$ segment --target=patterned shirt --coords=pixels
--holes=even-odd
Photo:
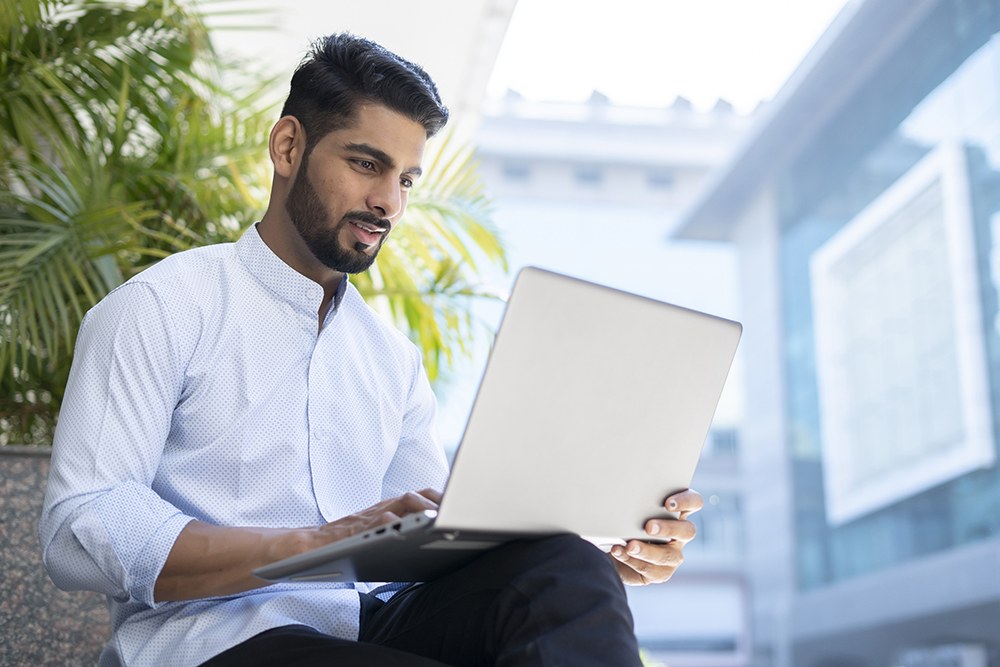
[[[225,526],[298,527],[322,524],[411,490],[443,487],[448,463],[433,433],[436,405],[416,347],[369,308],[345,279],[321,330],[316,322],[323,289],[279,260],[251,226],[238,242],[196,249],[167,258],[118,287],[85,315],[54,440],[52,464],[40,527],[45,565],[59,588],[96,590],[108,596],[114,634],[102,654],[101,665],[194,665],[269,628],[297,622],[349,640],[357,637],[360,592],[373,588],[365,584],[278,584],[230,596],[181,602],[154,602],[153,587],[171,548],[184,526],[193,519]]]

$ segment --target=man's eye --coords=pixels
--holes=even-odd
[[[409,189],[413,187],[414,183],[411,178],[405,177],[401,179],[401,184],[405,189]]]
[[[375,170],[375,165],[372,161],[368,160],[362,160],[358,159],[360,160],[355,160],[356,164],[360,167],[365,170]]]

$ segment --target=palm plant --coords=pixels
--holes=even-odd
[[[266,134],[276,113],[265,101],[268,82],[233,83],[239,71],[219,60],[212,47],[204,8],[167,0],[6,0],[0,4],[0,442],[44,443],[50,440],[71,360],[74,336],[84,313],[117,284],[167,254],[206,243],[235,240],[264,210],[268,185]],[[371,272],[354,280],[361,290],[424,349],[428,371],[434,378],[456,354],[465,351],[474,327],[468,300],[481,294],[472,279],[483,262],[504,263],[503,250],[490,223],[489,211],[467,149],[453,148],[446,140],[430,158],[428,173],[412,196],[408,218]]]

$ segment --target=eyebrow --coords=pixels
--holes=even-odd
[[[362,153],[382,163],[391,169],[396,167],[396,163],[394,159],[384,151],[366,143],[348,143],[345,147],[348,151],[352,151]],[[418,166],[407,168],[404,172],[411,175],[418,176],[422,175],[422,168]]]

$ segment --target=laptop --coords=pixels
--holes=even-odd
[[[529,266],[518,273],[437,511],[405,516],[398,521],[259,568],[253,574],[268,581],[426,581],[446,573],[477,556],[508,541],[565,533],[576,533],[605,549],[633,538],[651,540],[643,529],[647,519],[670,516],[662,507],[666,496],[689,487],[743,330],[737,322]]]

